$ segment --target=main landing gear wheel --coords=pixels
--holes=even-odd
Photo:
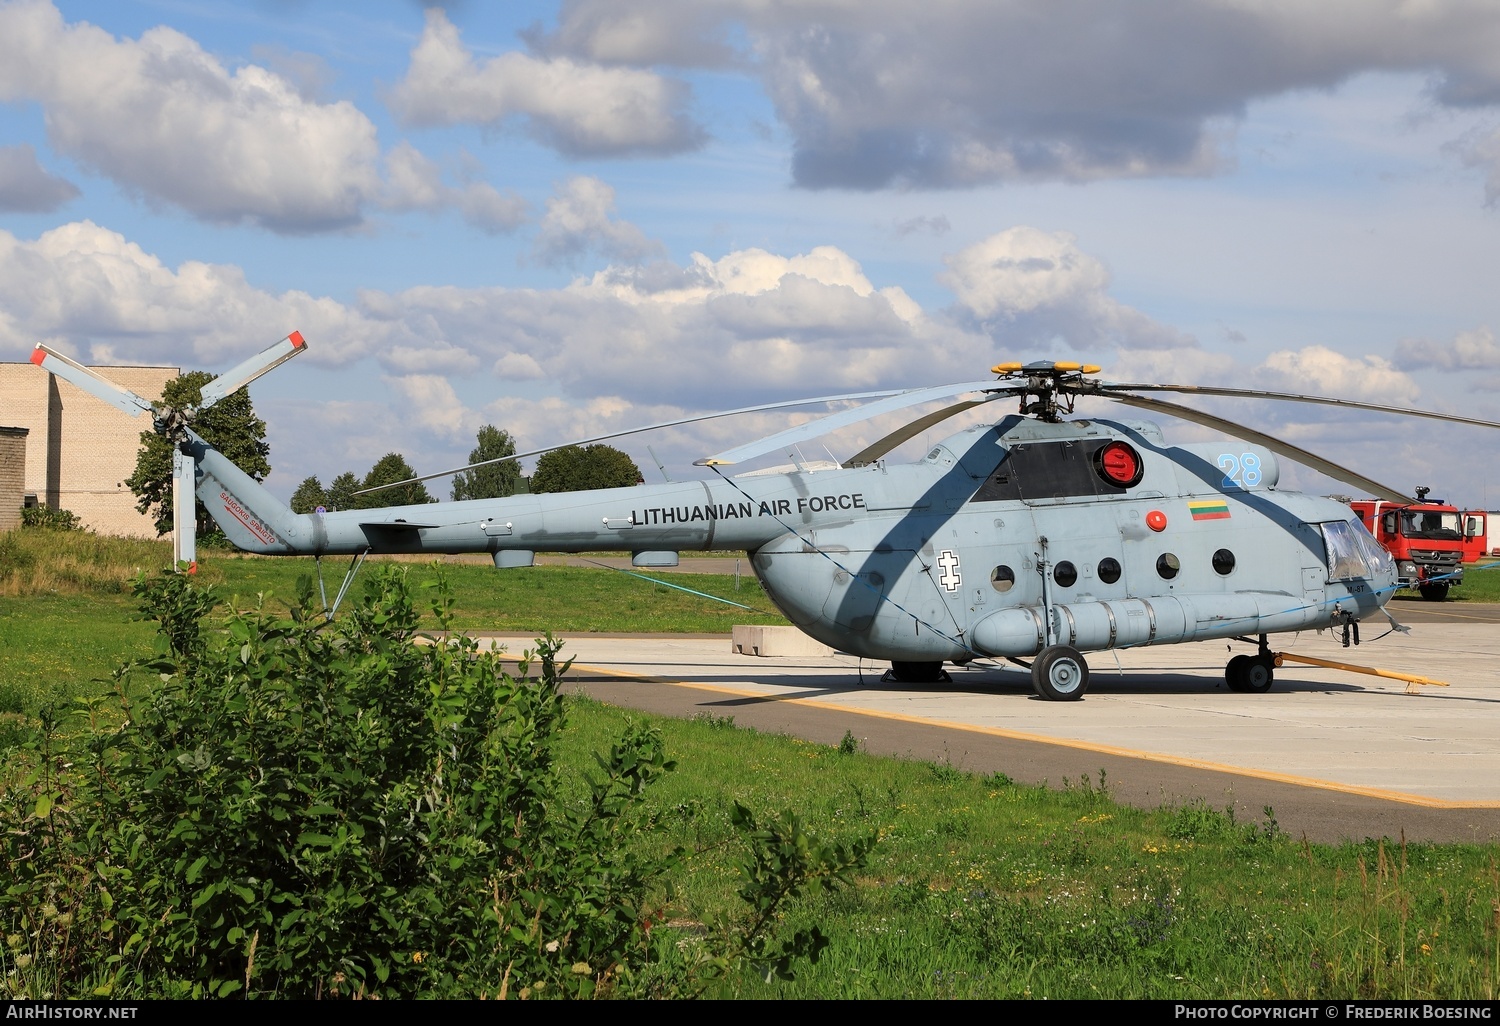
[[[1270,689],[1274,680],[1274,664],[1271,656],[1253,656],[1241,654],[1234,657],[1227,664],[1225,674],[1226,682],[1231,691],[1243,693],[1265,693]]]
[[[902,683],[921,684],[944,683],[951,680],[945,672],[941,661],[925,662],[915,662],[893,661],[888,676],[891,681]]]
[[[1424,584],[1419,587],[1420,594],[1425,601],[1445,601],[1449,591],[1449,584],[1445,583],[1436,584]]]
[[[1032,663],[1033,688],[1040,697],[1052,701],[1075,701],[1082,698],[1087,689],[1089,678],[1089,668],[1081,653],[1069,646],[1056,645],[1045,648]]]

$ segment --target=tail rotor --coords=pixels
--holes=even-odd
[[[164,403],[153,403],[113,383],[95,371],[39,342],[30,362],[132,416],[148,412],[152,417],[154,430],[173,444],[173,565],[187,564],[188,572],[196,572],[196,460],[185,448],[196,415],[305,350],[306,344],[300,332],[295,331],[281,341],[225,372],[201,389],[201,401],[195,406],[172,407]]]

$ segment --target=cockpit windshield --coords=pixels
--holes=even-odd
[[[1456,541],[1461,539],[1459,517],[1456,512],[1449,512],[1407,509],[1399,512],[1400,534],[1410,539]]]

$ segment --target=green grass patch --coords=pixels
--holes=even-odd
[[[453,590],[455,626],[467,630],[572,633],[623,632],[670,633],[728,633],[736,623],[785,624],[752,574],[741,577],[737,591],[733,575],[669,573],[654,576],[664,584],[612,569],[547,566],[502,570],[476,564],[408,563],[413,580],[430,579],[440,573]],[[314,560],[305,557],[253,558],[217,557],[202,568],[199,574],[226,597],[252,598],[259,593],[269,593],[284,603],[295,596],[298,577],[316,575]],[[337,594],[348,560],[324,560],[324,579],[330,603]],[[751,608],[745,610],[678,590],[686,587]],[[353,587],[358,588],[368,570],[362,569]]]
[[[46,528],[27,528],[0,533],[0,598],[52,594],[128,594],[131,580],[142,571],[150,573],[171,563],[171,547],[168,541],[107,537],[80,530],[58,530]]]
[[[738,609],[614,570],[577,567],[531,567],[505,571],[473,564],[441,564],[441,572],[453,588],[453,619],[461,630],[570,634],[646,631],[653,633],[728,633],[734,624],[784,624],[753,576],[742,577],[738,590],[728,574],[660,574],[671,583],[736,601],[754,610]],[[0,596],[0,714],[34,714],[42,703],[98,692],[121,661],[149,654],[151,626],[138,621],[128,585],[136,570],[116,558],[111,573],[89,591],[43,591],[21,597]],[[311,558],[247,558],[214,554],[198,574],[225,602],[249,607],[261,593],[270,595],[270,606],[284,609],[297,593],[297,577],[316,571]],[[347,561],[325,561],[330,602],[336,596]],[[411,580],[433,577],[436,564],[410,564]],[[366,564],[351,590],[356,596],[373,568]],[[70,540],[96,535],[45,533]],[[0,720],[0,745],[7,736],[6,720]]]
[[[1500,602],[1500,560],[1489,560],[1466,565],[1463,581],[1459,586],[1450,590],[1449,598],[1453,600],[1475,602]]]
[[[675,841],[694,851],[682,869],[674,915],[700,918],[732,904],[737,854],[728,812],[736,800],[767,808],[789,808],[829,837],[878,828],[882,835],[868,868],[851,889],[798,903],[788,914],[789,928],[818,924],[832,940],[821,959],[789,983],[739,977],[722,996],[830,998],[1493,998],[1500,975],[1500,880],[1494,846],[1406,845],[1388,840],[1338,846],[1312,845],[1280,833],[1272,816],[1251,824],[1202,805],[1146,811],[1113,803],[1104,780],[1082,776],[1059,791],[961,772],[950,767],[849,753],[849,745],[825,745],[735,728],[731,719],[661,720],[577,699],[570,714],[569,747],[577,758],[634,719],[659,727],[679,768],[659,783],[649,798],[659,815],[676,822]]]

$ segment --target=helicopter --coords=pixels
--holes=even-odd
[[[1273,685],[1275,662],[1268,635],[1332,627],[1357,632],[1360,620],[1382,613],[1398,582],[1393,560],[1346,503],[1278,488],[1283,457],[1394,501],[1412,501],[1402,493],[1262,432],[1145,393],[1256,397],[1402,414],[1494,428],[1498,423],[1332,398],[1221,387],[1103,381],[1098,366],[1069,362],[1000,363],[991,378],[938,386],[792,400],[656,424],[569,443],[582,444],[739,413],[862,399],[861,404],[699,460],[714,478],[621,488],[355,510],[297,514],[191,430],[195,413],[307,348],[299,332],[211,381],[198,408],[173,409],[146,401],[42,344],[32,362],[129,413],[150,413],[157,431],[174,442],[178,558],[192,564],[192,502],[198,497],[233,544],[252,553],[318,557],[338,554],[352,557],[331,617],[366,555],[489,553],[497,569],[532,566],[537,552],[623,551],[637,567],[673,566],[682,550],[745,550],[770,600],[801,631],[841,652],[890,663],[889,679],[917,685],[948,680],[944,665],[1003,658],[1029,668],[1034,692],[1048,701],[1078,701],[1089,688],[1088,652],[1219,638],[1256,646],[1228,660],[1224,679],[1233,692],[1264,693]],[[840,463],[728,476],[722,469],[876,416],[954,398],[961,400],[913,420]],[[1079,396],[1095,396],[1217,429],[1231,441],[1171,445],[1155,422],[1071,417]],[[913,463],[888,463],[886,454],[952,416],[1007,397],[1020,400],[1016,412],[956,432]],[[411,479],[426,480],[472,468],[464,467]]]

